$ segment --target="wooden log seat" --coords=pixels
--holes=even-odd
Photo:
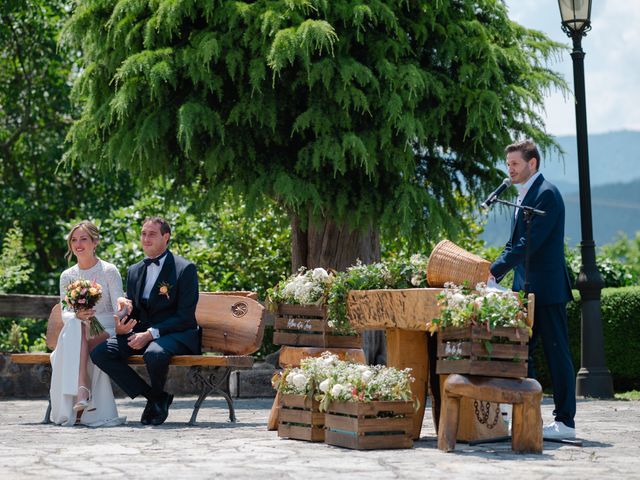
[[[214,293],[200,293],[196,311],[196,319],[202,330],[202,355],[181,355],[173,356],[170,365],[190,368],[188,376],[198,395],[188,425],[195,425],[198,412],[205,399],[210,395],[215,393],[224,397],[228,405],[230,422],[236,422],[235,411],[229,389],[229,378],[232,369],[250,368],[254,361],[250,355],[260,348],[264,332],[265,309],[256,299],[256,294],[252,292],[216,292]],[[51,311],[48,322],[46,339],[48,348],[55,350],[58,337],[63,325],[60,304],[56,304]],[[50,353],[25,353],[11,355],[12,362],[19,364],[50,364]],[[144,365],[143,355],[135,355],[128,358],[129,365]],[[50,423],[50,414],[51,406],[49,402],[43,423]],[[50,373],[41,379],[48,383],[50,379]]]
[[[459,419],[461,397],[479,400],[513,405],[512,418],[512,449],[517,452],[524,453],[542,453],[543,445],[541,408],[542,388],[536,380],[527,378],[521,379],[484,377],[467,375],[451,374],[444,383],[441,414],[438,435],[438,448],[446,453],[455,450]]]

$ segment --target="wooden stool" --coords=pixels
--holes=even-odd
[[[542,389],[539,383],[533,379],[519,379],[487,377],[453,374],[447,378],[444,384],[441,415],[438,436],[438,448],[448,453],[455,449],[459,418],[461,397],[473,398],[479,400],[513,405],[512,422],[512,449],[517,452],[526,453],[542,453],[543,445],[541,407]]]

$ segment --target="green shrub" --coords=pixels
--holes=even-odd
[[[606,365],[612,375],[615,391],[640,390],[640,335],[640,287],[603,288],[601,300],[602,322]],[[568,317],[568,325],[570,346],[576,375],[581,365],[581,319],[580,296],[578,291],[574,291],[575,300],[567,305]],[[547,366],[540,346],[536,351],[535,360],[538,379],[546,390],[550,388],[551,384]]]
[[[16,226],[6,232],[2,244],[2,250],[0,254],[0,293],[16,291],[18,287],[27,282],[33,271],[33,267],[29,263],[24,245],[22,230]]]
[[[0,318],[0,352],[26,352],[47,351],[45,338],[46,326],[46,321],[41,319],[26,319]]]
[[[170,250],[196,263],[201,291],[242,290],[256,291],[261,299],[265,298],[266,290],[279,281],[281,276],[290,272],[290,231],[287,217],[273,208],[261,210],[249,218],[244,215],[244,205],[230,201],[221,201],[214,211],[198,213],[189,209],[186,205],[174,203],[159,194],[154,194],[135,201],[131,206],[114,210],[110,217],[99,222],[102,239],[98,252],[103,259],[115,264],[125,280],[127,267],[141,260],[144,256],[139,241],[141,224],[145,217],[152,215],[163,215],[172,227]]]
[[[612,288],[638,285],[638,277],[631,265],[627,264],[622,258],[609,254],[602,254],[597,256],[596,263],[603,280],[605,288]],[[567,249],[565,253],[571,281],[572,287],[576,288],[575,284],[581,267],[581,257],[578,249]]]

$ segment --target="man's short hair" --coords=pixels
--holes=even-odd
[[[167,234],[171,234],[171,228],[169,224],[163,217],[157,216],[149,216],[144,219],[143,225],[150,222],[160,225],[160,231],[162,235]]]
[[[524,140],[522,141],[516,142],[509,145],[505,148],[505,154],[516,152],[520,152],[524,160],[529,161],[535,158],[536,160],[536,171],[540,171],[540,161],[541,159],[539,151],[536,145],[533,141],[529,140]]]

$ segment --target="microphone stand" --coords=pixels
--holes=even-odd
[[[529,276],[530,252],[530,236],[533,217],[536,215],[545,216],[547,212],[524,205],[519,205],[515,203],[496,198],[495,202],[516,208],[517,209],[519,208],[523,210],[523,217],[525,222],[526,228],[525,265],[525,278],[524,289],[525,297],[530,293]]]

